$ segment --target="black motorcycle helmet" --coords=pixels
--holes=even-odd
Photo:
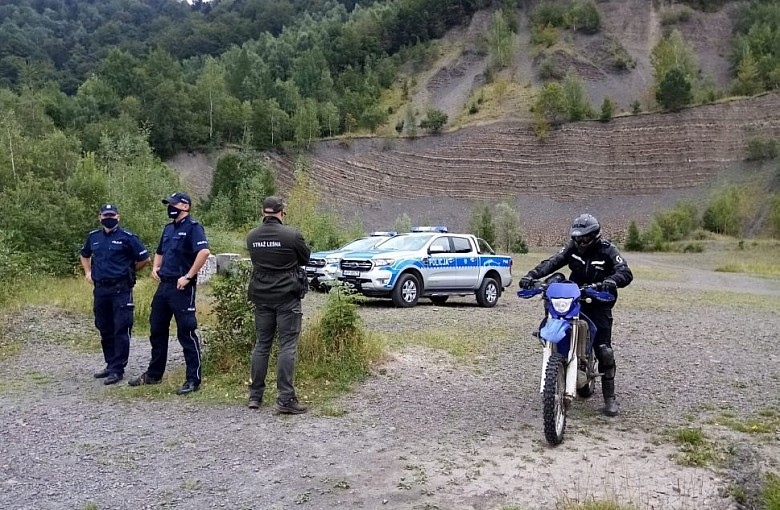
[[[589,214],[580,214],[572,223],[569,234],[572,239],[577,250],[580,254],[584,253],[586,250],[601,238],[600,225],[597,219],[593,216]]]

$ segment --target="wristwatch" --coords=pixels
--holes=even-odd
[[[189,274],[186,274],[182,277],[185,278],[187,280],[192,280],[192,277],[189,276]]]

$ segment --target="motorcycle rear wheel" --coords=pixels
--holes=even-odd
[[[553,353],[548,361],[545,373],[545,378],[542,396],[543,406],[544,433],[547,441],[553,445],[560,444],[563,440],[566,423],[566,408],[564,403],[565,389],[565,370],[563,357],[558,353]]]

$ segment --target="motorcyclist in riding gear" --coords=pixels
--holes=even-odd
[[[615,245],[601,237],[601,226],[597,219],[589,214],[582,214],[573,221],[569,232],[570,240],[553,256],[539,264],[520,279],[520,288],[533,288],[534,281],[553,273],[567,265],[571,271],[569,280],[579,285],[600,284],[601,290],[612,293],[617,298],[617,289],[628,286],[633,279],[633,274]],[[602,376],[602,392],[605,404],[604,413],[608,416],[617,416],[619,410],[614,391],[614,380],[616,368],[611,342],[612,311],[615,301],[606,303],[595,300],[591,303],[582,303],[582,312],[595,324],[597,331],[593,346]]]

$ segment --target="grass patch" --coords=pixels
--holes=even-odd
[[[675,460],[679,465],[703,467],[715,459],[713,447],[711,443],[700,428],[683,428],[672,432],[672,436],[675,442],[679,447],[680,451]]]
[[[780,258],[778,254],[780,250],[780,244],[776,241],[754,241],[750,242],[738,241],[735,248],[721,251],[717,264],[714,270],[719,272],[740,273],[761,276],[780,276]]]
[[[773,473],[767,473],[765,479],[762,495],[764,506],[767,510],[780,510],[780,476]]]
[[[344,407],[335,405],[325,405],[320,408],[320,416],[339,417],[343,416],[348,413]]]
[[[131,400],[141,398],[152,400],[175,398],[206,404],[228,404],[245,403],[247,396],[246,386],[248,382],[248,373],[242,375],[236,374],[216,374],[204,377],[199,391],[183,396],[176,395],[176,391],[185,381],[185,367],[179,366],[167,371],[161,383],[156,385],[145,385],[137,387],[132,387],[122,384],[109,394],[124,400]],[[128,374],[129,378],[140,374]]]
[[[4,340],[0,342],[0,362],[10,358],[17,356],[21,351],[22,346],[21,342],[13,341],[9,340]]]
[[[421,346],[445,352],[456,358],[461,362],[475,363],[475,357],[481,355],[491,357],[491,353],[502,338],[506,335],[506,331],[496,330],[487,330],[476,332],[459,329],[445,330],[440,329],[436,331],[429,330],[397,333],[382,333],[383,343],[392,350],[396,350],[413,345]]]
[[[753,434],[773,434],[780,429],[780,413],[772,409],[766,409],[759,412],[756,416],[746,417],[737,417],[734,413],[726,412],[722,413],[711,421],[715,424],[726,427],[737,432]]]
[[[536,93],[530,83],[523,84],[501,77],[490,83],[484,85],[474,91],[464,104],[463,109],[453,118],[452,127],[457,128],[505,117],[506,111],[512,111],[519,115],[523,115],[523,112],[529,112],[535,98]]]
[[[12,313],[29,306],[42,306],[59,308],[93,317],[93,299],[92,286],[81,277],[62,278],[42,277],[30,279],[19,291],[14,297],[13,304],[6,304],[5,313]],[[157,289],[158,283],[150,278],[146,268],[142,272],[134,289],[134,301],[135,305],[133,333],[137,335],[149,335],[149,320],[152,297]],[[199,323],[209,322],[208,315],[211,309],[209,285],[200,285],[197,294],[198,319]]]

